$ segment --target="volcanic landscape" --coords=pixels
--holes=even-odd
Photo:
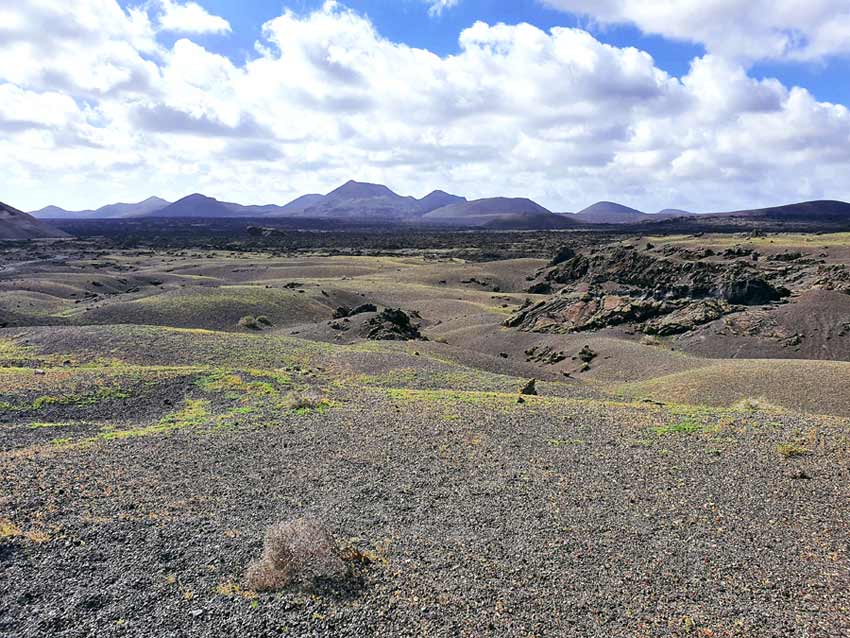
[[[72,238],[4,242],[0,262],[0,635],[25,636],[850,636],[850,233],[802,233],[736,224],[720,233],[684,227],[678,222],[541,231],[413,228],[399,230],[294,228],[261,220],[51,220]],[[275,587],[250,575],[271,526],[287,521],[320,528],[337,568]]]

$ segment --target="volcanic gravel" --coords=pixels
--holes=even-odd
[[[7,534],[0,542],[0,635],[19,638],[50,636],[765,636],[850,636],[850,599],[847,420],[741,412],[703,418],[704,431],[672,427],[684,417],[663,407],[530,397],[521,405],[511,396],[475,395],[446,398],[437,393],[342,391],[327,413],[283,413],[263,427],[179,431],[74,448],[44,448],[0,456],[0,518],[14,522],[22,532],[42,531],[49,540]],[[260,554],[264,529],[273,523],[307,514],[319,517],[339,539],[371,553],[375,560],[337,588],[251,595],[239,589],[248,563]],[[779,443],[807,435],[810,452],[787,460],[777,453]]]

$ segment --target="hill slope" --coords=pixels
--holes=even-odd
[[[834,200],[816,200],[766,208],[744,210],[722,213],[711,214],[712,217],[747,217],[781,221],[850,221],[850,203]]]
[[[187,217],[210,218],[222,218],[238,216],[238,211],[234,210],[233,205],[221,202],[213,198],[196,193],[183,198],[165,207],[149,213],[144,216],[157,217],[172,217],[183,218]]]
[[[594,224],[623,224],[638,223],[642,221],[646,221],[650,216],[640,211],[614,202],[606,201],[598,202],[575,214],[575,217],[582,222]]]
[[[0,240],[11,240],[57,238],[65,238],[70,237],[67,233],[52,227],[28,214],[0,202]]]
[[[422,222],[446,225],[486,227],[503,229],[512,228],[524,229],[529,228],[566,228],[574,226],[576,222],[566,216],[554,214],[532,200],[525,198],[488,198],[452,204],[430,212],[422,216]]]
[[[659,211],[651,217],[659,221],[669,219],[674,219],[684,217],[692,217],[698,215],[697,213],[679,209],[673,209],[670,208]]]
[[[450,194],[440,190],[436,190],[419,200],[419,206],[421,214],[426,214],[437,209],[454,204],[458,204],[466,202],[466,198]]]

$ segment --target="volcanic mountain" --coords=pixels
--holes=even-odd
[[[62,238],[71,237],[67,233],[52,227],[26,213],[0,202],[0,240],[22,240],[29,239]]]
[[[280,214],[284,216],[323,219],[399,221],[410,221],[437,208],[453,203],[467,201],[463,198],[440,191],[435,191],[419,201],[413,197],[399,195],[384,185],[350,181],[326,195],[307,195],[291,202],[282,208]]]
[[[642,221],[646,221],[650,216],[640,211],[614,202],[606,201],[602,201],[596,203],[585,209],[575,214],[576,219],[582,222],[593,224],[625,224],[638,223]]]
[[[523,229],[545,229],[568,228],[576,225],[576,221],[566,216],[554,214],[532,200],[525,198],[508,198],[498,197],[451,204],[425,214],[422,218],[423,222],[443,225],[458,226]]]
[[[244,208],[237,204],[225,203],[210,197],[197,193],[185,197],[169,205],[146,214],[147,217],[158,217],[181,218],[191,217],[195,218],[224,218],[240,216],[238,209]]]

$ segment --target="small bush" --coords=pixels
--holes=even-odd
[[[261,325],[264,326],[269,327],[273,325],[271,321],[268,317],[264,315],[261,315],[256,317],[256,322]]]
[[[324,408],[328,406],[328,401],[322,396],[314,394],[294,392],[288,395],[285,400],[284,405],[286,409],[298,411],[303,410],[316,410]]]
[[[241,318],[238,323],[239,327],[252,330],[262,330],[261,326],[257,319],[253,316],[248,315]]]
[[[731,405],[732,409],[751,412],[766,411],[781,411],[781,408],[771,404],[765,398],[759,398],[747,397],[749,398],[744,398]]]
[[[329,581],[344,579],[352,573],[344,558],[344,554],[331,534],[314,518],[301,518],[277,524],[267,530],[262,557],[248,566],[246,583],[252,591],[278,591],[297,584],[311,586],[322,580]]]
[[[809,454],[810,450],[796,443],[785,443],[777,445],[777,451],[783,458],[787,459],[802,456]]]

